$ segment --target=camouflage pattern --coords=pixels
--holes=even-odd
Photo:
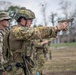
[[[3,64],[4,60],[3,55],[3,40],[5,33],[1,28],[0,31],[0,75],[2,75],[2,73],[4,70]]]
[[[16,26],[16,27],[12,29],[11,33],[12,33],[14,38],[16,39],[23,40],[24,39],[25,40],[29,40],[38,39],[39,37],[40,36],[45,39],[51,37],[49,38],[54,37],[56,37],[57,33],[57,32],[54,27],[39,27],[28,30],[29,29],[24,27],[18,26]]]
[[[40,39],[32,41],[33,43],[32,47],[33,45],[34,47],[42,50],[42,54],[43,54],[45,59],[48,60],[50,60],[51,59],[49,53],[49,46],[47,42],[47,44],[43,44],[42,46],[42,42],[48,40],[46,39],[47,40],[43,39]],[[34,48],[33,47],[33,49],[34,49]]]
[[[45,44],[42,45],[41,43],[46,40],[40,39],[36,40],[33,40],[32,50],[32,54],[33,54],[32,58],[35,63],[35,68],[34,69],[36,70],[33,70],[37,73],[38,72],[42,75],[43,68],[45,61],[50,60],[50,57],[48,48],[48,44],[49,43]]]
[[[25,48],[27,50],[28,50],[26,54],[28,56],[30,56],[30,52],[29,54],[30,50],[29,52],[30,48],[27,48],[29,46],[30,47],[31,43],[30,45],[31,41],[32,40],[41,38],[38,36],[41,36],[43,38],[56,37],[56,33],[57,34],[54,28],[52,27],[40,27],[32,29],[29,30],[28,28],[20,26],[16,26],[12,28],[10,35],[10,50],[15,51],[13,50],[17,51],[15,50],[19,51],[19,50],[19,49],[23,49],[21,48],[23,44],[23,41],[25,41],[25,45],[26,43]],[[20,60],[16,59],[16,61],[23,62]],[[12,43],[15,43],[13,46]],[[20,52],[24,52],[22,51],[20,51]],[[17,42],[17,40],[18,40],[18,41]],[[19,57],[19,59],[20,59],[20,58]]]
[[[23,72],[22,68],[19,68],[15,67],[15,64],[12,68],[12,70],[7,72],[7,75],[24,75]]]
[[[16,14],[15,19],[18,20],[20,16],[21,17],[25,17],[27,19],[35,19],[35,15],[31,10],[27,9],[23,9],[21,10]]]
[[[52,59],[51,50],[50,48],[52,39],[51,37],[49,40],[48,38],[48,43],[46,45],[45,43],[43,47],[44,51],[44,56],[47,62],[48,61]],[[45,40],[45,39],[44,38],[44,40]]]
[[[13,65],[14,63],[13,67],[17,62],[21,63],[25,63],[24,62],[22,58],[22,54],[23,55],[31,57],[31,47],[30,49],[31,44],[31,40],[39,39],[41,36],[43,38],[56,37],[57,31],[55,31],[54,27],[42,27],[34,28],[30,29],[32,28],[28,29],[27,27],[18,26],[14,26],[11,30],[10,32],[9,41],[9,45],[10,45],[9,49],[11,54],[10,57],[10,63],[11,61]],[[12,74],[17,72],[17,70],[19,70],[18,67],[16,70],[16,67],[15,65],[16,72],[13,71],[14,72],[11,74],[12,71],[8,72],[8,74],[14,75],[15,74]],[[43,63],[40,61],[38,62],[41,63],[40,66],[38,66],[40,69],[42,64],[43,66],[44,60]],[[41,60],[45,59],[41,57],[43,56],[39,57],[39,59],[42,58]],[[22,69],[20,73],[22,75],[23,71],[22,73]],[[29,68],[31,68],[30,66]],[[29,75],[28,73],[27,75]]]
[[[50,56],[52,54],[49,53],[50,51],[48,43],[46,44],[45,44],[41,47],[43,47],[43,52],[45,60],[48,61],[51,59]]]
[[[12,18],[7,14],[9,13],[1,11],[0,10],[0,75],[3,75],[4,71],[4,65],[3,67],[4,59],[4,47],[3,49],[4,45],[3,41],[5,41],[3,39],[6,33],[7,29],[5,26],[3,26],[3,24],[1,22],[4,22],[2,21],[7,19],[8,20]],[[1,25],[2,26],[4,27],[2,29]],[[6,24],[6,23],[5,22],[5,24]],[[6,74],[5,73],[5,75],[6,75]]]
[[[35,62],[35,66],[34,69],[36,70],[34,70],[36,74],[37,72],[42,73],[42,68],[45,62],[43,50],[43,46],[41,44],[40,39],[38,40],[34,40],[33,43],[34,44],[33,47],[33,61]],[[41,73],[40,75],[42,75]]]
[[[6,19],[11,19],[11,18],[8,14],[7,12],[0,12],[0,21]]]

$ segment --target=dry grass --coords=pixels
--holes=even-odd
[[[71,71],[76,71],[76,47],[68,47],[64,48],[60,48],[58,49],[54,48],[51,50],[52,54],[52,59],[51,60],[46,62],[43,68],[45,70],[43,71],[57,72]]]

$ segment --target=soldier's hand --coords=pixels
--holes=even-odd
[[[46,40],[42,42],[42,45],[46,44],[50,41]]]
[[[69,23],[67,22],[63,22],[65,23],[60,23],[60,25],[56,26],[57,30],[60,30],[58,31],[63,30],[67,30],[67,29]]]

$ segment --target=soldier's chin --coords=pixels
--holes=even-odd
[[[6,25],[5,26],[5,27],[9,27],[9,24],[8,24]]]

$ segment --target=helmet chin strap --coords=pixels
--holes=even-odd
[[[25,27],[23,26],[26,26],[21,23],[19,23],[19,25]]]
[[[27,25],[27,21],[26,19],[25,26]]]
[[[18,24],[24,27],[26,27],[27,23],[27,19],[25,23],[25,24],[20,23]]]

